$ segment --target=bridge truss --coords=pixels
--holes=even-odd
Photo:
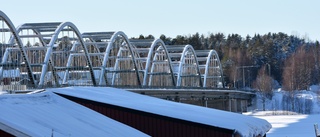
[[[67,86],[130,86],[153,87],[190,87],[213,88],[224,88],[223,73],[219,57],[216,51],[212,50],[194,50],[191,45],[167,45],[160,39],[129,39],[125,33],[120,31],[114,32],[91,32],[81,33],[73,23],[68,22],[27,23],[21,25],[15,28],[9,18],[0,10],[0,81],[2,90],[24,90],[36,88],[43,88]]]

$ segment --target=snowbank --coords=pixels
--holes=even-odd
[[[310,87],[310,90],[306,90],[296,91],[294,94],[294,98],[295,108],[293,111],[291,108],[291,103],[289,99],[288,101],[286,97],[287,92],[282,90],[281,88],[276,90],[274,90],[272,100],[266,99],[265,108],[266,111],[274,111],[271,113],[278,113],[282,111],[285,112],[291,112],[287,114],[291,115],[292,111],[300,114],[318,114],[320,113],[319,98],[320,100],[319,92],[320,87],[315,85]],[[259,111],[263,110],[263,107],[262,98],[258,93],[257,95],[256,102],[252,103],[254,104],[253,106],[248,108],[249,110],[254,111]],[[280,114],[284,114],[286,113],[282,113]]]
[[[96,137],[101,136],[137,136],[135,137],[148,136],[143,133],[121,123],[115,121],[89,109],[59,96],[51,92],[42,92],[44,93],[17,95],[0,95],[0,129],[5,130],[14,129],[6,132],[20,131],[20,134],[13,134],[16,135],[21,136],[21,134],[34,137],[52,136],[57,137],[68,136],[79,137],[83,136],[85,137],[92,136]]]
[[[106,87],[66,87],[68,88],[63,88],[47,89],[47,90],[62,94],[76,97],[91,100],[123,107],[151,113],[194,122],[227,129],[234,130],[240,134],[245,137],[251,137],[254,135],[265,134],[271,127],[270,123],[265,120],[244,115],[235,113],[229,112],[208,108],[197,106],[174,102],[147,96],[134,93],[126,91],[125,90]]]
[[[320,124],[319,114],[315,115],[303,115],[299,114],[293,115],[269,115],[270,111],[261,111],[263,112],[251,113],[247,113],[250,115],[266,120],[272,124],[272,129],[267,133],[267,137],[314,137],[315,135],[314,124],[316,123]]]

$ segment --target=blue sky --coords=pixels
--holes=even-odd
[[[42,0],[25,0],[19,1],[9,0],[5,2],[1,2],[0,9],[11,19],[15,26],[25,23],[42,22],[60,22],[69,21],[74,23],[81,32],[106,31],[124,31],[130,37],[138,37],[140,34],[147,35],[151,34],[158,38],[162,33],[169,37],[174,37],[177,35],[186,35],[193,34],[197,32],[201,34],[216,33],[220,32],[226,34],[237,33],[244,37],[248,34],[252,36],[257,33],[261,34],[283,32],[292,35],[296,35],[303,38],[306,36],[311,40],[320,40],[320,0],[270,0],[266,1],[258,0],[177,0],[120,0],[91,0],[87,1],[55,0],[50,1]]]

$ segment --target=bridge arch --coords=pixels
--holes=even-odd
[[[19,36],[21,40],[28,58],[29,59],[31,68],[37,82],[37,87],[39,86],[40,78],[41,71],[44,63],[44,57],[47,51],[47,45],[51,38],[52,34],[50,34],[50,33],[55,30],[53,29],[61,23],[53,22],[55,23],[25,23],[17,27],[17,33]],[[54,65],[53,65],[51,60],[49,60],[49,73],[53,72],[50,77],[45,80],[46,81],[51,81],[51,85],[59,86],[61,84],[60,83],[54,70]],[[14,43],[14,39],[10,38],[10,43]],[[52,29],[54,30],[49,30]]]
[[[176,86],[179,87],[201,87],[203,86],[197,58],[195,51],[191,45],[174,45],[172,46],[167,46],[167,49],[169,53],[170,57],[172,61],[173,72],[177,78]]]
[[[83,36],[89,38],[91,42],[96,45],[100,53],[103,53],[103,59],[100,71],[99,81],[99,85],[125,86],[139,86],[141,85],[138,66],[136,60],[137,57],[131,44],[125,33],[121,31],[115,32],[96,32],[84,33]],[[135,82],[132,78],[137,80]]]
[[[32,72],[28,58],[20,38],[16,31],[16,30],[13,24],[6,14],[1,11],[0,12],[0,24],[1,22],[0,37],[1,52],[0,57],[1,55],[0,74],[1,84],[7,85],[8,89],[2,89],[5,90],[14,90],[9,87],[17,85],[19,87],[18,85],[30,86],[34,88],[36,86],[36,82]],[[14,40],[11,44],[10,39]],[[18,90],[22,90],[26,88],[26,87],[22,89],[18,89]]]
[[[154,86],[158,87],[163,86],[163,87],[174,86],[176,85],[172,67],[171,63],[171,59],[169,59],[169,54],[164,43],[161,39],[131,39],[130,41],[134,47],[136,53],[138,57],[137,60],[139,65],[143,67],[139,70],[143,72],[143,86]]]
[[[75,85],[79,84],[82,85],[91,85],[95,86],[96,84],[93,73],[91,60],[90,60],[86,46],[85,46],[80,33],[76,26],[70,22],[51,22],[49,23],[27,23],[22,25],[18,28],[20,37],[28,39],[25,48],[29,53],[41,53],[41,55],[36,58],[37,62],[32,59],[33,70],[35,70],[34,74],[37,76],[37,80],[39,80],[38,86],[39,88],[46,87],[54,87],[62,85],[60,84]],[[30,44],[29,38],[38,38],[38,43]],[[80,78],[86,76],[90,80],[79,82]],[[31,34],[25,34],[25,32],[28,32],[31,31]],[[31,58],[36,56],[29,55],[30,59]]]
[[[115,72],[121,71],[120,72],[120,74],[115,73],[113,73],[112,85],[119,85],[117,84],[125,85],[123,84],[132,85],[127,82],[132,82],[132,79],[131,81],[130,77],[126,79],[128,81],[124,82],[122,81],[124,80],[119,77],[125,77],[120,75],[124,72],[126,73],[129,72],[135,72],[137,82],[135,85],[141,86],[141,82],[139,74],[139,69],[136,60],[136,55],[133,50],[133,47],[129,41],[128,36],[127,38],[126,34],[121,31],[117,31],[113,36],[109,44],[113,44],[117,37],[122,37],[124,41],[120,47],[120,48],[117,54],[117,57],[114,68]],[[132,62],[134,71],[133,69],[132,71],[132,67],[127,68],[127,65],[131,66],[130,63],[131,61]],[[108,46],[109,47],[107,48],[112,47],[112,45]],[[129,59],[129,63],[128,61]]]
[[[109,82],[107,74],[102,74],[105,72],[102,72],[103,68],[102,66],[104,57],[105,56],[105,52],[107,48],[109,42],[108,42],[111,37],[113,33],[114,32],[87,32],[82,34],[83,39],[87,47],[90,58],[92,62],[92,65],[94,69],[95,79],[97,79],[97,85],[108,85],[108,84],[104,84],[100,82],[100,80],[104,80],[105,83]],[[110,75],[109,78],[110,80]]]
[[[13,26],[11,22],[3,12],[0,12],[0,34],[1,32],[0,42],[1,48],[0,53],[0,79],[3,83],[6,74],[14,68],[17,68],[22,75],[18,79],[26,79],[24,83],[33,88],[58,87],[62,85],[85,85],[94,86],[98,85],[123,86],[143,86],[164,87],[168,86],[189,87],[210,87],[219,88],[223,85],[223,74],[221,64],[217,53],[213,50],[199,51],[195,51],[191,45],[165,45],[161,39],[152,39],[146,40],[128,39],[125,33],[120,31],[116,32],[103,32],[83,33],[82,36],[76,26],[70,22],[29,23],[23,24],[16,29]]]
[[[214,50],[197,50],[196,53],[199,64],[199,67],[203,81],[203,87],[222,88],[224,88],[224,83],[222,66],[218,55],[216,51]]]
[[[75,55],[77,54],[80,55],[79,58],[74,58],[73,62],[75,66],[73,67],[67,66],[67,68],[63,68],[61,69],[67,72],[64,75],[65,78],[68,75],[70,70],[78,71],[85,71],[89,71],[89,76],[87,77],[91,78],[92,85],[95,86],[97,85],[96,82],[93,70],[92,63],[89,56],[87,47],[86,47],[81,34],[77,28],[73,23],[69,22],[62,22],[56,29],[48,45],[49,46],[47,54],[45,58],[45,65],[47,65],[49,60],[50,56],[52,56],[54,46],[55,46],[57,40],[60,41],[59,36],[63,31],[72,32],[73,34],[72,38],[74,38],[74,42],[70,51],[73,53],[68,53],[68,59],[67,64],[71,64],[70,63],[72,56],[69,55]],[[81,64],[82,61],[83,63],[83,58],[86,62],[86,64]],[[43,67],[43,72],[46,72],[46,67]],[[75,77],[83,77],[81,76],[81,72],[80,73],[80,74]],[[43,75],[41,75],[41,81],[43,79]],[[74,77],[72,76],[72,78],[76,78]],[[41,82],[39,85],[41,86]],[[73,83],[71,84],[75,84],[77,83]],[[53,64],[57,65],[56,63]],[[78,78],[74,79],[75,80]]]

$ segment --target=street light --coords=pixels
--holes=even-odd
[[[238,69],[242,69],[242,79],[243,83],[242,81],[243,87],[244,89],[245,85],[245,80],[244,69],[248,68],[259,67],[259,65],[252,65],[248,66],[242,66],[236,67],[236,72],[234,78],[234,86],[235,88],[235,83],[238,70]]]

